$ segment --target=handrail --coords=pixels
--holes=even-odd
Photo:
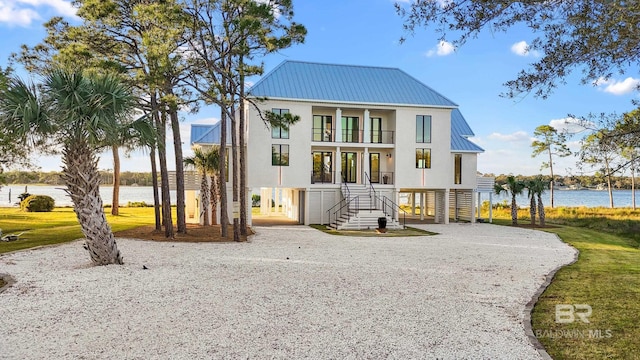
[[[366,171],[364,172],[365,176],[365,186],[368,180],[369,185],[369,189],[370,207],[370,211],[371,213],[373,209],[371,209],[372,207],[376,207],[377,210],[377,206],[374,203],[374,201],[377,197],[375,189],[372,184],[371,180],[368,173]],[[375,206],[372,206],[370,205],[374,205]]]
[[[332,220],[332,214],[335,219],[336,229],[338,225],[337,221],[338,217],[342,216],[345,213],[344,210],[346,207],[347,221],[350,221],[351,216],[350,205],[354,202],[357,210],[359,207],[359,196],[356,196],[352,198],[347,198],[343,199],[331,208],[332,209],[327,210],[329,219],[329,225],[333,224]],[[339,208],[332,213],[331,212],[334,208],[341,204],[343,204]]]
[[[406,228],[406,218],[407,212],[403,209],[397,204],[385,196],[380,197],[376,196],[375,201],[376,199],[376,205],[379,201],[381,210],[387,217],[387,215],[391,216],[392,220],[396,220],[395,215],[395,211],[388,211],[387,207],[393,210],[398,210],[398,215],[400,215],[400,210],[402,213],[402,222],[403,228]]]

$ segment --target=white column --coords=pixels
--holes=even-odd
[[[339,146],[336,149],[336,159],[332,162],[334,162],[335,173],[335,177],[334,181],[339,184],[343,183],[342,182],[341,170],[342,166],[341,150]]]
[[[362,141],[365,143],[370,143],[371,141],[371,126],[370,113],[368,109],[364,109],[363,122],[363,136]]]
[[[335,142],[342,142],[342,127],[341,129],[342,123],[341,125],[342,112],[340,108],[337,108],[336,110],[335,129],[336,133],[335,134]]]
[[[411,215],[414,216],[416,215],[415,206],[416,208],[416,193],[414,192],[412,192],[411,195],[412,202],[411,207]]]
[[[423,192],[421,192],[420,195],[420,220],[424,220],[425,207],[424,204],[425,193]]]
[[[450,197],[449,199],[450,193],[450,189],[446,188],[444,194],[444,224],[449,224],[449,219],[450,213],[449,214],[450,201]]]
[[[369,165],[370,160],[369,156],[369,152],[368,148],[365,148],[364,151],[364,158],[362,163],[363,169],[363,173],[366,172],[367,172],[370,180],[372,175],[369,173],[370,167],[370,163]],[[366,179],[367,178],[363,178],[363,184]]]

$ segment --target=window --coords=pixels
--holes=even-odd
[[[431,115],[416,115],[416,143],[431,143]]]
[[[313,141],[318,141],[329,142],[333,141],[333,136],[332,117],[323,115],[313,115]]]
[[[454,159],[454,184],[462,184],[462,155],[460,154],[455,154]]]
[[[342,120],[342,142],[359,143],[359,117],[347,117],[343,116],[341,120]]]
[[[370,118],[371,124],[371,143],[382,143],[382,119],[380,118]]]
[[[278,144],[274,144],[272,147],[272,166],[289,166],[289,145]]]
[[[431,168],[431,149],[416,149],[416,168],[423,169],[427,169]]]
[[[288,139],[289,137],[289,133],[288,128],[284,128],[279,126],[272,126],[272,138],[277,139]],[[271,110],[274,114],[282,116],[281,115],[289,113],[289,109],[280,109],[274,108]]]

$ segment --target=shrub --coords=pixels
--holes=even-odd
[[[45,195],[31,195],[21,201],[20,206],[23,211],[32,212],[49,212],[53,210],[55,206],[55,202],[53,198],[49,196]]]
[[[133,202],[129,201],[127,204],[127,207],[150,207],[153,205],[145,204],[147,203],[143,201],[139,202]]]
[[[20,203],[30,196],[32,196],[30,195],[32,194],[24,192],[26,193],[23,193],[19,195],[18,194],[18,198],[20,202]]]
[[[260,195],[256,194],[253,194],[252,197],[252,207],[258,207],[260,206],[260,202],[261,198]]]

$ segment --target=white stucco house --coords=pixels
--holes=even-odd
[[[483,150],[467,138],[475,135],[454,102],[399,69],[393,68],[327,64],[293,61],[285,61],[259,80],[248,92],[253,99],[260,99],[259,110],[247,105],[247,140],[248,192],[260,190],[262,215],[276,211],[303,224],[327,224],[340,228],[359,228],[376,227],[378,217],[387,217],[389,227],[400,227],[404,213],[397,205],[409,195],[413,213],[418,207],[423,217],[431,217],[435,223],[447,223],[451,220],[474,221],[477,157]],[[192,125],[191,146],[207,146],[219,140],[219,125]],[[288,112],[300,116],[300,121],[288,129],[266,127],[260,113],[267,111],[282,113]]]

